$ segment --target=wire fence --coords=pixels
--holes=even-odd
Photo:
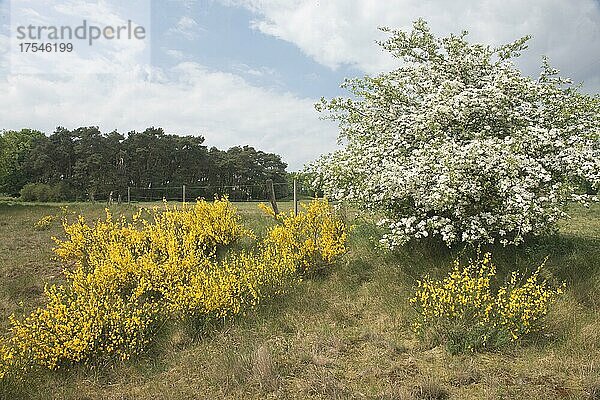
[[[250,185],[235,185],[213,186],[189,185],[154,187],[130,187],[118,189],[109,192],[88,194],[86,200],[96,202],[128,203],[137,202],[176,201],[176,202],[191,201],[198,199],[212,199],[227,196],[230,201],[240,202],[269,201],[271,197],[269,184],[254,184]],[[293,182],[272,183],[275,198],[279,201],[293,201],[294,191]],[[298,182],[296,192],[299,198],[314,197],[315,193]]]

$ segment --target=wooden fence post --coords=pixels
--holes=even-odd
[[[294,178],[293,183],[293,195],[294,211],[294,215],[297,216],[298,214],[298,208],[297,189],[297,180],[298,179]]]
[[[185,205],[186,197],[186,185],[184,185],[186,184],[182,185],[182,203],[184,203]]]
[[[276,201],[274,187],[272,179],[268,179],[266,182],[266,188],[268,196],[270,196],[270,201],[275,215],[277,216],[279,212],[278,209]]]

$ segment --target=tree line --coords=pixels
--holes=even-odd
[[[115,199],[126,194],[128,187],[145,188],[142,192],[160,194],[160,188],[180,187],[184,184],[196,189],[188,198],[199,196],[211,197],[217,194],[228,194],[235,199],[243,200],[260,196],[261,189],[267,179],[272,179],[279,196],[287,196],[287,166],[277,154],[263,152],[250,146],[235,146],[225,151],[205,146],[203,136],[182,136],[165,133],[162,128],[150,127],[141,132],[131,131],[125,135],[115,131],[103,133],[96,127],[82,127],[72,130],[60,126],[49,136],[37,130],[23,129],[19,131],[7,130],[0,133],[0,192],[7,195],[27,197],[33,200],[84,200],[105,199],[111,192]]]

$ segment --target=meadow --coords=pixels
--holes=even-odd
[[[600,399],[600,214],[600,203],[588,208],[574,206],[570,209],[571,219],[561,221],[559,234],[530,241],[519,247],[489,247],[501,275],[516,270],[531,272],[547,258],[543,272],[554,280],[566,283],[565,295],[551,309],[544,331],[512,347],[496,351],[451,355],[443,348],[418,341],[410,328],[415,312],[408,300],[413,295],[416,282],[425,274],[441,277],[448,272],[454,259],[469,257],[466,251],[450,251],[438,244],[423,242],[389,252],[377,246],[380,230],[370,219],[348,211],[346,217],[351,225],[348,253],[325,273],[307,277],[284,296],[275,297],[233,318],[205,326],[201,330],[179,327],[163,332],[158,345],[139,357],[123,362],[110,361],[53,372],[37,372],[20,384],[0,387],[3,398],[28,399],[183,399],[197,398],[262,399],[266,398],[301,399]],[[0,203],[0,329],[7,330],[9,314],[24,315],[43,303],[43,285],[62,281],[61,265],[54,257],[52,236],[61,237],[64,233],[59,221],[55,220],[42,230],[33,226],[45,215],[62,215],[60,205],[11,202]],[[244,223],[259,236],[275,223],[252,203],[236,203]],[[105,204],[68,203],[68,210],[94,219],[103,216]],[[113,214],[133,215],[138,205],[115,205],[110,208]],[[282,203],[279,207],[289,211],[291,203]]]

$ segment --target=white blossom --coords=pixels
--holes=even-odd
[[[526,48],[527,37],[497,48],[466,42],[466,35],[435,38],[423,21],[416,21],[412,32],[391,31],[391,37],[381,45],[406,62],[402,68],[375,77],[347,80],[345,86],[354,94],[350,99],[337,98],[317,104],[317,110],[330,112],[330,117],[339,121],[341,150],[325,156],[308,168],[316,175],[315,184],[335,199],[355,202],[365,209],[382,211],[385,216],[382,222],[388,229],[381,242],[391,247],[403,244],[414,238],[439,237],[450,246],[456,242],[518,244],[528,236],[552,232],[557,220],[565,216],[563,209],[567,201],[586,202],[593,198],[579,191],[583,182],[591,190],[598,190],[600,183],[600,97],[582,94],[544,60],[539,80],[523,76],[510,59]]]

